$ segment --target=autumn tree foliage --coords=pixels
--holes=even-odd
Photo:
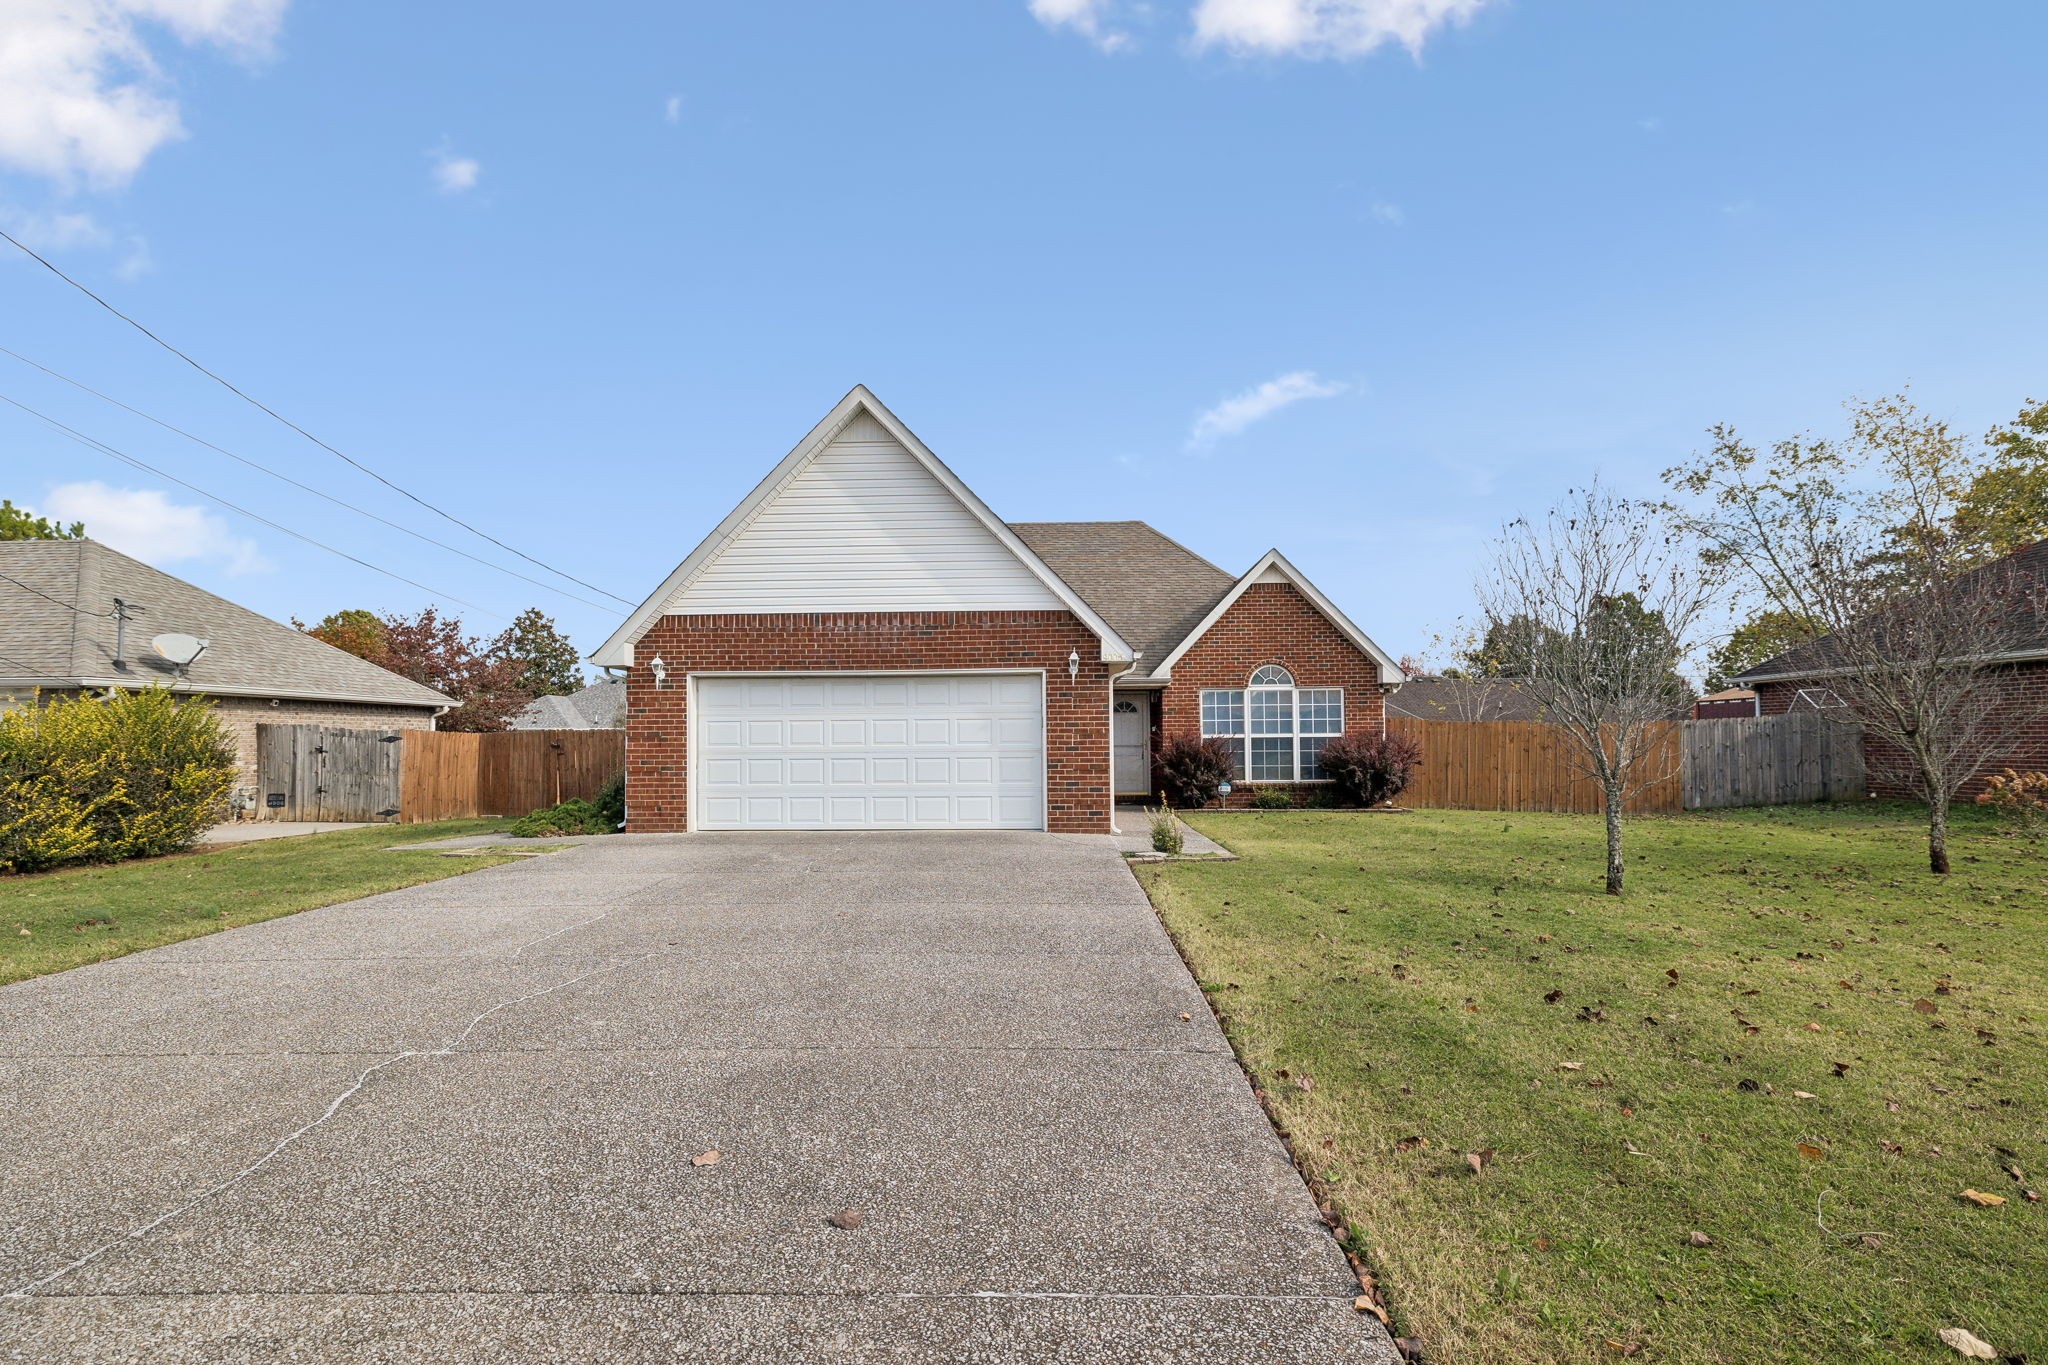
[[[496,642],[466,635],[460,617],[442,615],[431,605],[413,616],[395,615],[382,619],[384,638],[382,653],[371,662],[457,699],[461,705],[439,717],[438,729],[462,732],[493,732],[505,729],[508,718],[533,699],[521,686],[527,663],[498,652]]]
[[[386,629],[384,620],[366,609],[345,609],[328,614],[310,628],[295,617],[291,621],[295,628],[343,651],[372,662],[379,662],[386,645]]]

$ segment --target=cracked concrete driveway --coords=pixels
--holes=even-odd
[[[0,989],[0,1350],[8,1360],[722,1360],[1393,1361],[1385,1332],[1350,1306],[1355,1284],[1182,965],[1108,838],[906,833],[629,837],[244,928]],[[853,1231],[826,1222],[846,1207],[864,1215]]]

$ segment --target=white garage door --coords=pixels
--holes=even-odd
[[[696,678],[695,750],[691,759],[699,829],[908,828],[1043,828],[1045,771],[1042,681],[1038,675],[967,675]]]

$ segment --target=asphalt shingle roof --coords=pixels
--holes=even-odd
[[[1421,719],[1477,721],[1542,719],[1547,710],[1539,697],[1525,684],[1505,679],[1463,679],[1440,677],[1413,677],[1387,697],[1386,708],[1389,715]]]
[[[88,539],[0,542],[0,678],[12,684],[50,687],[167,685],[175,691],[438,708],[452,705],[452,699]],[[151,638],[172,631],[207,639],[210,647],[182,675],[150,647]],[[123,646],[124,668],[115,667],[116,624],[112,614],[116,596],[127,602],[132,614]]]
[[[2008,638],[2000,643],[2000,654],[2028,657],[2048,654],[2048,539],[2044,539],[1970,571],[1956,581],[1963,585],[1984,574],[2013,575],[2011,584],[2000,583],[1993,591],[2016,589],[2016,599],[2005,623]],[[1828,635],[1795,646],[1744,671],[1733,679],[1738,685],[1777,679],[1798,679],[1838,667],[1841,660]]]
[[[1011,523],[1011,528],[1032,550],[1129,644],[1142,653],[1132,678],[1151,677],[1155,668],[1235,585],[1237,579],[1141,521]]]
[[[622,729],[621,718],[625,697],[624,682],[605,681],[589,685],[571,694],[540,697],[514,715],[507,724],[509,728],[517,730],[548,729]]]

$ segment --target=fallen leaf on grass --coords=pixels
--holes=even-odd
[[[1938,1008],[1934,1002],[1923,997],[1916,999],[1913,1003],[1914,1011],[1927,1015],[1936,1014]]]
[[[1888,1154],[1896,1155],[1901,1153],[1903,1149],[1901,1144],[1891,1141],[1881,1140],[1880,1145],[1881,1149]]]
[[[1836,1061],[1831,1063],[1835,1076],[1840,1077],[1845,1076],[1850,1069],[1850,1064],[1845,1062]]]
[[[1379,1319],[1383,1325],[1390,1325],[1390,1321],[1384,1310],[1374,1303],[1369,1295],[1361,1294],[1354,1299],[1353,1307],[1357,1312],[1370,1313]]]
[[[1394,1145],[1394,1152],[1405,1152],[1427,1146],[1426,1139],[1418,1135],[1412,1135],[1397,1141]]]
[[[717,1164],[721,1159],[721,1153],[715,1149],[709,1149],[691,1158],[691,1164],[696,1167],[705,1167]]]
[[[1559,1003],[1563,999],[1564,993],[1560,988],[1546,993],[1543,998],[1546,1003],[1553,1004]]]
[[[1795,1089],[1792,1093],[1795,1098],[1803,1100],[1819,1098],[1815,1093],[1802,1090]]]
[[[1940,1340],[1962,1356],[1970,1359],[1993,1360],[1997,1358],[1997,1350],[1964,1328],[1944,1328],[1937,1334]]]
[[[1575,1061],[1566,1061],[1557,1064],[1559,1070],[1570,1071],[1578,1071],[1584,1069],[1584,1063]]]
[[[1306,1076],[1297,1077],[1294,1083],[1303,1092],[1311,1092],[1314,1088],[1314,1084],[1311,1077]]]
[[[1817,1033],[1823,1031],[1822,1026],[1815,1022],[1809,1022],[1803,1026],[1806,1031]]]
[[[1493,1159],[1494,1149],[1489,1147],[1466,1153],[1465,1161],[1475,1176],[1480,1174],[1488,1163]]]
[[[2007,1199],[2003,1196],[1991,1194],[1970,1188],[1967,1188],[1960,1192],[1960,1198],[1978,1205],[1986,1207],[1995,1207],[2004,1204]]]
[[[1641,1342],[1625,1342],[1620,1340],[1609,1338],[1604,1343],[1608,1350],[1626,1357],[1633,1356],[1639,1353],[1643,1348]]]
[[[1689,1245],[1696,1248],[1705,1248],[1713,1245],[1713,1239],[1707,1234],[1701,1231],[1695,1230],[1689,1233],[1688,1238]]]
[[[1829,1153],[1822,1147],[1804,1142],[1799,1142],[1797,1146],[1798,1153],[1806,1159],[1819,1161],[1827,1159]]]

